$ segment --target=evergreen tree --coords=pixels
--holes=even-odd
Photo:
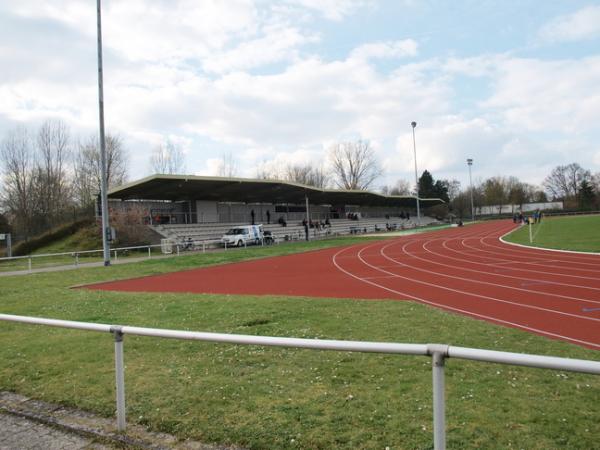
[[[445,183],[441,180],[437,180],[434,185],[434,193],[433,197],[438,198],[442,200],[447,203],[449,203],[448,187],[446,183]]]
[[[418,193],[420,198],[430,198],[435,197],[435,189],[433,177],[429,171],[425,170],[422,174],[418,181],[419,187]]]
[[[595,199],[595,195],[593,186],[585,179],[581,182],[578,193],[579,204],[580,208],[585,209],[591,209],[594,203]]]

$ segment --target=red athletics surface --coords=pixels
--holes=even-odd
[[[600,350],[600,255],[567,253],[519,247],[503,243],[498,239],[516,226],[510,221],[496,221],[458,228],[454,228],[355,245],[153,276],[92,285],[87,288],[120,291],[210,293],[253,295],[273,295],[373,299],[410,299],[462,314]]]

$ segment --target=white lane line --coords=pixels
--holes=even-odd
[[[462,255],[462,253],[447,246],[446,243],[451,240],[432,239],[425,244],[425,248],[432,254],[444,259],[449,259],[455,261],[477,265],[484,266],[487,268],[498,266],[500,266],[500,268],[491,272],[489,270],[477,269],[472,269],[464,267],[460,267],[461,270],[477,273],[482,273],[505,278],[509,278],[518,280],[533,281],[541,281],[536,278],[530,278],[519,276],[503,274],[501,272],[521,271],[538,273],[542,273],[546,274],[546,272],[534,271],[518,268],[507,268],[500,263],[494,264],[483,263],[475,262],[469,259],[457,258],[433,251],[427,245],[435,242],[436,241],[442,241],[442,247],[451,252]],[[554,281],[547,281],[547,282],[555,285],[593,290],[600,290],[600,288],[592,287],[585,285],[572,284]],[[454,266],[431,260],[426,260],[432,263],[448,267],[457,268]],[[582,277],[585,279],[597,281],[597,278]],[[548,273],[548,275],[559,275],[561,274]],[[571,275],[565,275],[563,276],[574,277]]]
[[[536,262],[522,261],[519,263],[538,266],[554,267],[563,270],[570,270],[588,272],[598,274],[600,273],[600,265],[596,264],[586,263],[579,261],[574,261],[562,259],[556,259],[556,255],[547,255],[550,257],[554,257],[554,259],[546,261],[546,259],[541,262]],[[502,247],[487,244],[484,240],[486,238],[481,238],[480,243],[484,246],[498,250],[502,250]],[[574,264],[582,264],[588,266],[598,267],[599,269],[594,269],[574,267],[567,267]],[[481,252],[496,254],[500,254],[498,251],[494,252],[487,250],[480,249]],[[561,265],[548,264],[546,262],[557,262]],[[476,247],[466,245],[467,248],[475,249]],[[542,256],[540,255],[535,255],[537,256],[529,255],[533,258]],[[518,252],[522,254],[525,252]]]
[[[487,281],[479,280],[472,278],[467,278],[417,267],[406,263],[401,263],[401,262],[389,257],[381,251],[380,252],[386,259],[403,265],[412,269],[430,274],[442,276],[448,278],[466,281],[470,283],[475,283],[488,285],[503,288],[541,295],[555,297],[560,299],[573,300],[596,304],[600,304],[600,300],[587,299],[583,298],[545,292],[511,286]],[[457,270],[465,270],[477,273],[485,273],[492,276],[503,276],[498,274],[492,274],[485,272],[459,268],[426,259],[413,256],[413,258],[429,263],[439,265]],[[402,247],[403,252],[408,256],[412,256],[411,252],[407,250],[408,244],[404,244]],[[535,283],[540,283],[540,280],[530,280]]]
[[[558,261],[570,264],[574,263],[578,264],[589,265],[596,267],[600,267],[600,253],[583,252],[528,246],[505,241],[504,237],[511,232],[509,232],[493,240],[494,243],[501,243],[501,245],[495,245],[482,241],[482,245],[499,250],[516,254],[530,254],[534,253],[540,257],[549,257],[553,258],[562,257]],[[594,260],[593,263],[589,261]]]
[[[426,304],[437,307],[441,309],[453,311],[469,316],[474,317],[488,321],[505,324],[512,327],[563,340],[600,349],[600,344],[574,338],[567,336],[554,333],[544,330],[500,319],[443,304],[431,301],[403,292],[380,285],[372,281],[363,279],[355,275],[339,266],[336,261],[337,255],[351,248],[344,248],[332,256],[332,262],[337,269],[349,276],[361,282],[366,283],[386,291]]]
[[[583,319],[586,319],[600,322],[600,319],[586,317],[575,314],[543,307],[539,306],[524,304],[481,294],[472,293],[470,292],[439,285],[431,283],[414,278],[404,276],[383,270],[369,264],[361,258],[361,252],[359,252],[358,257],[367,265],[384,273],[391,275],[396,275],[397,278],[401,278],[413,282],[425,285],[431,287],[445,290],[469,296],[511,305],[531,309],[547,312],[553,314],[561,315]],[[382,251],[388,246],[383,246],[380,250],[380,252],[384,258],[388,259]],[[401,265],[407,266],[405,264],[398,262]],[[599,302],[590,302],[596,304]]]
[[[578,275],[568,274],[564,273],[550,272],[538,270],[524,268],[520,268],[517,270],[521,271],[535,273],[550,275],[555,276],[559,276],[575,278],[579,279],[597,281],[598,279],[597,277],[593,277]],[[449,251],[460,255],[460,252],[451,248],[446,245],[446,241],[442,245],[445,249]],[[488,266],[493,267],[497,265],[503,268],[502,263],[489,263]],[[454,259],[464,261],[463,259],[451,258]],[[476,264],[482,264],[481,262]],[[511,261],[513,263],[515,262]]]

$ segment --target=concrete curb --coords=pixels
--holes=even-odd
[[[129,424],[126,434],[117,432],[114,419],[103,418],[87,412],[72,408],[31,399],[15,393],[7,392],[0,392],[0,413],[5,413],[55,428],[65,432],[94,440],[118,448],[152,450],[243,450],[239,447],[205,444],[190,440],[180,440],[176,437],[165,433],[156,433],[147,431],[143,426]]]

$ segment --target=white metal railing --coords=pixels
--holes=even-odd
[[[123,339],[126,334],[132,335],[233,344],[300,348],[305,349],[414,355],[427,356],[432,357],[434,445],[435,450],[445,449],[445,392],[444,367],[446,358],[453,358],[530,367],[578,372],[600,375],[600,361],[573,359],[459,347],[442,344],[414,344],[310,339],[197,332],[90,323],[13,315],[0,314],[0,320],[4,321],[112,333],[114,337],[115,347],[115,363],[117,427],[120,432],[126,429],[125,408],[125,395]]]
[[[52,258],[64,256],[71,256],[73,259],[73,265],[77,267],[80,263],[80,256],[99,254],[99,257],[102,257],[102,248],[97,250],[86,250],[65,252],[41,254],[35,254],[20,256],[4,257],[0,257],[0,262],[16,261],[21,260],[27,260],[27,270],[31,272],[33,267],[33,260],[43,258]],[[147,245],[123,247],[110,249],[111,256],[117,261],[119,252],[128,252],[132,250],[142,250],[146,249],[148,258],[152,258],[152,249],[161,247],[161,244],[150,244],[152,245]],[[65,263],[63,262],[59,262],[58,264]]]

